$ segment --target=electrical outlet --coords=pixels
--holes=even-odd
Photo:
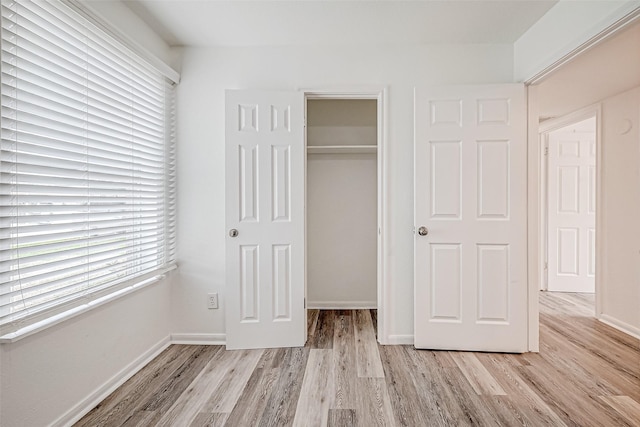
[[[218,307],[218,294],[216,293],[209,293],[207,299],[208,309],[217,309]]]

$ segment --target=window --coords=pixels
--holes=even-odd
[[[2,0],[1,106],[0,195],[0,332],[7,333],[68,310],[74,309],[159,274],[174,263],[175,235],[175,187],[173,87],[170,81],[144,60],[63,2]]]

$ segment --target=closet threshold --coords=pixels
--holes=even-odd
[[[340,145],[338,146],[307,146],[307,154],[350,154],[373,153],[377,153],[377,145]]]

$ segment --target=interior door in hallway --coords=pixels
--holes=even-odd
[[[583,122],[549,133],[548,166],[548,276],[548,290],[564,292],[595,292],[595,254],[596,164],[595,117]]]
[[[526,200],[527,186],[525,89],[522,84],[438,87],[415,90],[414,192],[414,252],[415,308],[414,340],[416,348],[479,351],[522,352],[527,350]]]
[[[248,90],[226,92],[226,253],[226,340],[228,349],[304,346],[306,321],[304,303],[304,168],[305,157],[304,136],[304,101],[302,92],[269,92]]]

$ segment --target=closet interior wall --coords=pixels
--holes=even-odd
[[[308,99],[307,104],[307,308],[377,308],[377,100],[366,100]]]

